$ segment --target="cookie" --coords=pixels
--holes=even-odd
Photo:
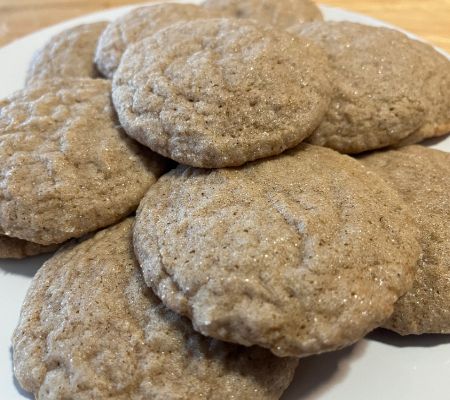
[[[129,219],[122,223],[106,230],[79,244],[66,247],[44,264],[35,277],[24,302],[19,324],[14,333],[13,342],[15,374],[22,387],[40,399],[114,399],[118,400],[139,399],[203,399],[220,400],[225,399],[260,400],[278,399],[290,382],[298,361],[292,358],[279,359],[268,351],[257,347],[249,348],[224,343],[202,336],[194,331],[190,322],[165,308],[145,284],[133,252],[131,233],[133,220]]]
[[[208,18],[211,13],[204,9],[196,5],[188,4],[167,3],[165,4],[159,4],[138,8],[133,10],[109,24],[101,36],[98,45],[95,56],[95,61],[98,68],[105,77],[112,78],[120,62],[122,56],[126,49],[129,45],[138,41],[155,33],[161,29],[170,25],[176,22],[204,18]]]
[[[28,70],[26,79],[28,84],[33,81],[40,81],[45,79],[64,78],[95,78],[99,75],[93,60],[99,36],[108,24],[104,22],[80,25],[62,32],[52,37],[46,45],[35,53]]]
[[[157,155],[140,146],[125,135],[118,124],[110,98],[110,81],[86,79],[67,79],[44,81],[17,92],[0,103],[0,229],[6,235],[45,245],[60,243],[112,224],[134,211],[145,192],[167,168],[167,162]]]
[[[263,24],[272,25],[284,29],[296,24],[310,21],[323,20],[322,14],[320,10],[313,1],[309,0],[206,0],[202,5],[207,9],[218,13],[222,16],[237,18],[247,18],[256,20]]]
[[[320,45],[328,54],[334,73],[334,96],[330,107],[324,120],[308,141],[314,144],[330,147],[344,153],[359,153],[388,146],[417,142],[429,137],[438,136],[449,133],[450,127],[450,61],[427,44],[410,39],[405,35],[394,30],[357,24],[349,22],[315,22],[296,26],[292,31]]]
[[[318,126],[329,105],[329,82],[326,76],[328,66],[326,57],[320,49],[306,41],[288,33],[265,27],[248,20],[226,19],[208,19],[175,24],[129,47],[113,79],[113,100],[121,123],[129,135],[153,150],[178,162],[192,166],[212,168],[241,165],[248,161],[277,154],[300,143]]]
[[[337,349],[353,343],[386,320],[391,314],[398,298],[411,288],[420,251],[417,229],[411,216],[395,191],[379,178],[354,160],[329,149],[304,144],[280,156],[248,164],[240,168],[205,170],[181,166],[165,175],[151,188],[139,207],[134,232],[135,250],[147,283],[169,308],[192,319],[195,329],[208,336],[245,345],[261,345],[279,356],[303,356]]]
[[[450,333],[450,192],[450,154],[420,146],[409,146],[396,151],[379,152],[360,158],[361,162],[378,174],[396,189],[413,212],[416,222],[420,229],[423,254],[412,290],[400,299],[396,304],[393,316],[384,326],[403,335],[412,334],[435,333]]]
[[[0,259],[5,259],[9,258],[14,259],[21,259],[26,257],[33,256],[40,254],[52,252],[56,250],[60,246],[56,245],[44,246],[34,243],[6,236],[0,234]]]

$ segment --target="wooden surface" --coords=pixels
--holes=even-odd
[[[450,0],[324,0],[323,2],[329,5],[363,13],[394,24],[420,36],[450,52]],[[103,9],[136,3],[136,0],[0,0],[0,46],[35,30],[78,16]]]

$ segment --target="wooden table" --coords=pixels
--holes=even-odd
[[[422,37],[450,52],[450,0],[323,0],[326,4],[359,12],[390,22]],[[129,4],[136,3],[136,0],[0,0],[0,46],[26,34],[44,27],[71,18],[103,9]]]

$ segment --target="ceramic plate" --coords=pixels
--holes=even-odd
[[[302,360],[292,385],[283,396],[283,400],[392,400],[450,399],[450,335],[429,335],[418,337],[401,337],[386,331],[377,331],[355,345],[341,351],[312,357]],[[0,261],[0,399],[17,400],[33,397],[21,390],[13,377],[11,357],[11,336],[18,319],[21,305],[31,280],[36,271],[49,256],[40,256],[21,261]],[[68,21],[38,32],[16,41],[0,50],[0,99],[23,86],[26,69],[34,51],[42,46],[51,36],[64,29],[83,23],[113,19],[127,12],[133,7],[125,7],[92,14]],[[344,20],[379,26],[392,26],[372,18],[335,8],[322,6],[322,10],[327,20]],[[426,145],[450,152],[450,138],[430,142]]]

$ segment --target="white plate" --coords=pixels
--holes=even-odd
[[[354,346],[338,352],[315,356],[302,360],[293,383],[282,400],[381,400],[394,400],[450,399],[450,335],[436,336],[432,335],[403,338],[385,331],[374,333]],[[20,390],[13,377],[11,358],[10,339],[18,318],[21,305],[29,284],[35,272],[48,256],[41,256],[22,261],[0,261],[0,399],[15,400],[33,397]],[[2,79],[0,90],[0,98],[5,96],[22,87],[28,63],[34,51],[45,43],[53,34],[77,24],[115,18],[132,7],[124,7],[77,18],[35,33],[0,49],[0,75]],[[335,8],[321,7],[327,20],[345,20],[380,26],[391,26],[380,21],[361,15]],[[433,147],[450,152],[450,138],[441,141],[437,140],[429,143]]]

